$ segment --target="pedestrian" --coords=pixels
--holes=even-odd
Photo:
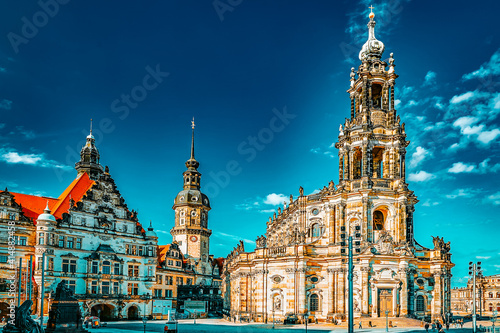
[[[429,329],[429,324],[427,321],[424,326],[426,331],[427,333]]]
[[[362,329],[362,322],[360,319],[359,324],[359,329]]]
[[[450,324],[449,322],[446,322],[446,330],[449,330]]]
[[[442,325],[439,321],[436,321],[436,325],[439,333],[441,331]]]
[[[431,326],[433,332],[435,330],[436,326],[434,322],[433,322]]]

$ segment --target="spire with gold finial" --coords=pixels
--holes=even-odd
[[[375,15],[373,12],[374,7],[370,5],[370,11],[369,18],[370,20],[367,25],[369,34],[368,35],[368,39],[362,48],[359,54],[359,59],[362,61],[377,59],[380,59],[385,48],[384,44],[380,41],[376,39],[375,34],[375,27],[376,23],[374,19]]]
[[[191,152],[190,159],[185,163],[188,170],[197,170],[199,163],[195,158],[194,145],[194,133],[195,125],[194,116],[191,122],[192,133],[191,148]]]

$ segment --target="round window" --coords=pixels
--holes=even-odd
[[[316,276],[314,276],[310,278],[310,281],[314,283],[317,283],[319,280],[320,279]]]
[[[312,210],[312,214],[314,215],[318,215],[319,214],[319,210],[316,208]]]

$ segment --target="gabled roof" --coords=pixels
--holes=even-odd
[[[71,197],[76,202],[80,201],[87,191],[92,187],[95,182],[89,178],[88,173],[82,173],[75,179],[57,199],[48,197],[31,195],[11,192],[14,196],[14,200],[23,207],[23,211],[26,217],[31,218],[35,221],[41,213],[42,214],[48,202],[49,208],[56,219],[61,219],[63,213],[67,212],[69,208],[69,201]]]
[[[81,200],[86,193],[95,183],[93,180],[91,180],[86,172],[80,174],[66,189],[63,193],[59,196],[58,201],[55,207],[51,209],[52,213],[57,219],[62,218],[62,214],[68,211],[70,198],[77,202]]]

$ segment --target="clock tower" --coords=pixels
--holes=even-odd
[[[174,201],[173,208],[175,212],[175,226],[170,230],[174,241],[178,243],[183,254],[189,259],[194,260],[196,266],[200,267],[200,273],[205,274],[211,274],[208,270],[209,265],[204,265],[203,262],[208,264],[209,254],[209,239],[212,231],[208,229],[208,213],[211,208],[208,197],[200,191],[200,187],[201,173],[197,170],[199,166],[199,162],[195,159],[194,148],[194,119],[193,117],[192,127],[191,155],[185,164],[187,169],[183,174],[183,190],[179,192]]]

